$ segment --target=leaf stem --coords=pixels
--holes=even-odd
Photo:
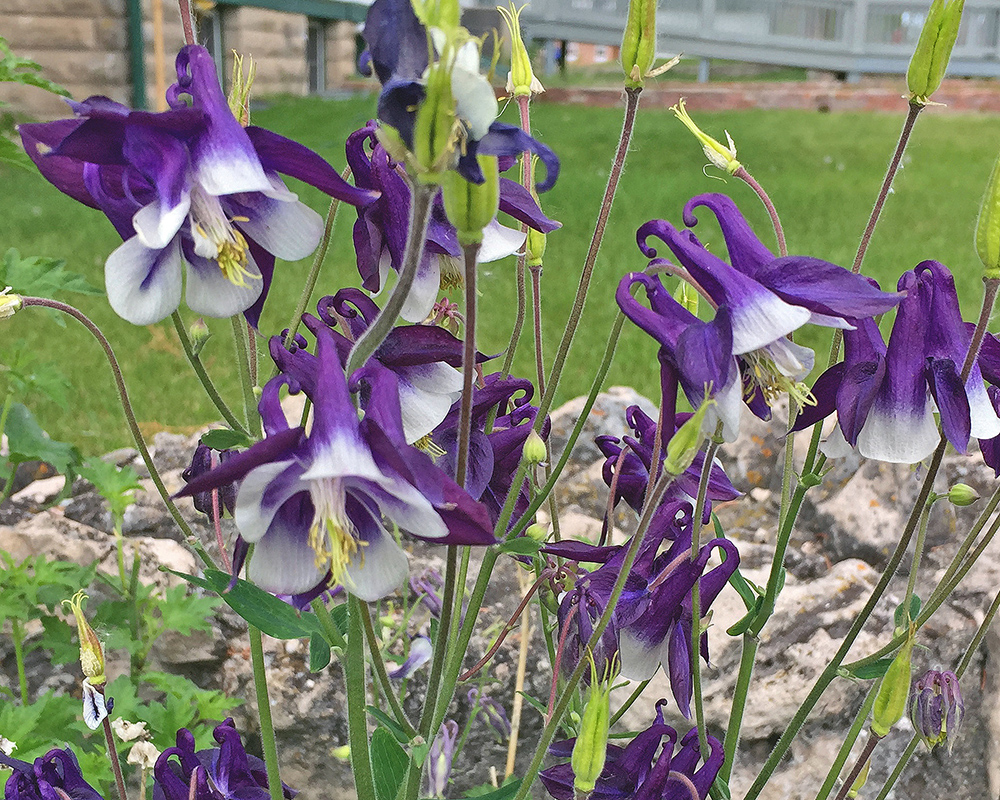
[[[243,423],[238,420],[233,412],[224,400],[208,374],[203,362],[198,355],[195,355],[192,344],[184,327],[182,319],[178,311],[173,311],[171,319],[185,355],[209,397],[225,421],[235,430],[249,436],[249,432]]]
[[[363,602],[352,595],[348,599],[349,620],[347,647],[343,661],[347,694],[350,753],[351,765],[358,798],[376,798],[372,766],[370,758],[366,711],[364,628],[363,617],[369,613]]]
[[[260,728],[261,742],[267,773],[269,795],[272,800],[283,800],[283,792],[279,769],[277,748],[268,692],[261,631],[257,627],[248,624],[248,634],[250,643],[252,667]]]
[[[395,720],[410,738],[416,737],[417,732],[408,719],[390,682],[373,625],[370,612],[363,605],[361,619],[364,626],[364,631],[376,676],[389,703]]]

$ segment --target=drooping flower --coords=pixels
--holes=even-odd
[[[427,793],[429,797],[443,800],[451,774],[452,763],[458,738],[459,726],[454,720],[446,720],[432,742],[428,753],[427,778]]]
[[[616,437],[608,435],[597,436],[594,441],[606,458],[602,472],[606,484],[610,487],[617,476],[615,506],[622,498],[637,513],[641,511],[649,485],[657,423],[636,406],[626,408],[626,419],[635,436]],[[687,499],[693,503],[704,462],[704,453],[699,453],[690,467],[673,481],[664,496],[664,501],[672,499]],[[728,501],[741,496],[729,480],[720,464],[713,463],[710,473],[705,508],[705,523],[710,518],[712,501]],[[676,429],[691,415],[677,414],[674,423]],[[664,440],[660,455],[660,470],[666,455],[666,442]]]
[[[503,741],[511,735],[511,724],[504,708],[500,703],[475,686],[466,693],[469,703],[485,717],[486,721]]]
[[[4,752],[0,752],[0,766],[11,768],[13,772],[6,782],[3,796],[9,800],[56,800],[67,797],[77,800],[104,800],[97,790],[84,780],[75,754],[68,748],[54,749],[30,763],[9,757]]]
[[[900,296],[879,291],[864,278],[834,264],[806,256],[776,257],[754,234],[734,203],[728,197],[716,194],[697,195],[684,206],[684,223],[690,227],[698,223],[692,209],[704,205],[717,216],[729,253],[729,264],[705,248],[691,230],[679,231],[665,220],[653,220],[640,227],[636,237],[645,256],[655,259],[657,251],[645,243],[651,235],[663,240],[688,274],[717,308],[725,307],[732,332],[732,353],[743,358],[746,378],[764,391],[765,399],[780,391],[799,392],[797,384],[812,369],[813,351],[788,341],[787,335],[807,323],[851,330],[854,321],[890,310],[899,302]],[[763,410],[750,404],[756,414]]]
[[[405,581],[408,571],[406,555],[383,524],[383,515],[407,532],[425,539],[454,544],[490,544],[493,540],[486,512],[430,462],[429,457],[404,443],[396,385],[387,369],[372,379],[364,418],[359,422],[337,354],[333,333],[324,324],[313,325],[318,342],[313,375],[303,372],[310,386],[301,387],[313,402],[313,425],[308,437],[302,428],[289,428],[279,403],[280,388],[294,379],[282,374],[265,385],[259,408],[267,435],[262,441],[188,484],[180,494],[193,494],[240,479],[234,519],[244,541],[256,544],[248,573],[251,580],[270,592],[292,595],[338,583],[363,600],[375,600],[392,592]],[[358,380],[369,378],[370,365],[359,372]]]
[[[950,752],[965,715],[965,708],[957,675],[950,671],[929,670],[914,683],[911,701],[911,717],[915,733],[930,750],[946,741]]]
[[[804,410],[794,427],[802,430],[836,410],[839,425],[825,448],[829,456],[842,455],[846,448],[856,447],[863,456],[896,463],[917,463],[931,454],[941,438],[933,412],[936,405],[944,434],[956,449],[965,453],[970,435],[989,440],[1000,433],[1000,420],[983,383],[983,373],[975,363],[964,385],[959,377],[972,335],[962,321],[954,281],[946,266],[928,260],[900,276],[898,288],[907,293],[898,310],[887,346],[873,320],[859,320],[856,329],[844,332],[845,359],[819,376],[813,390],[818,405]]]
[[[298,201],[278,176],[279,172],[299,178],[346,202],[362,206],[376,197],[373,192],[349,186],[323,158],[301,145],[258,127],[243,128],[233,115],[220,88],[211,55],[201,46],[187,45],[176,58],[178,81],[166,93],[171,110],[160,113],[135,111],[101,96],[70,104],[78,118],[20,126],[25,149],[45,177],[64,193],[105,213],[125,241],[108,258],[105,269],[106,288],[112,308],[127,321],[142,325],[160,321],[178,308],[183,286],[188,307],[206,316],[225,317],[241,312],[256,326],[271,279],[275,256],[292,261],[306,256],[317,246],[323,231],[322,217]]]
[[[411,640],[409,652],[406,659],[395,669],[387,673],[389,678],[395,680],[403,680],[412,676],[416,671],[430,660],[433,654],[433,644],[427,636],[416,636]]]
[[[401,166],[389,154],[377,139],[377,123],[373,121],[349,136],[346,147],[347,159],[358,186],[380,194],[377,200],[359,208],[353,234],[358,266],[365,289],[376,293],[384,287],[389,269],[401,270],[407,235],[411,190]],[[439,192],[432,207],[423,256],[402,314],[407,321],[418,322],[427,317],[440,290],[462,284],[464,272],[461,249],[453,225],[447,220]],[[533,229],[549,233],[561,224],[546,217],[530,193],[517,183],[501,177],[499,209]],[[478,263],[491,262],[515,253],[524,246],[525,233],[503,226],[495,219],[484,231],[483,243],[477,255]]]
[[[384,88],[379,99],[378,117],[381,121],[395,129],[407,149],[412,150],[417,109],[427,96],[425,81],[430,67],[428,35],[408,0],[377,0],[370,7],[363,34],[369,47],[361,60],[362,68],[373,68]],[[492,86],[479,72],[479,45],[470,38],[450,53],[450,80],[461,141],[453,143],[452,155],[455,168],[470,182],[481,183],[484,179],[476,155],[517,156],[526,151],[537,154],[546,168],[546,179],[536,187],[540,193],[552,187],[558,175],[559,164],[554,152],[517,127],[496,121],[497,105]],[[435,49],[439,52],[448,47],[444,42],[446,36],[442,31],[431,29]]]
[[[662,709],[667,701],[661,699],[656,705],[656,716],[651,726],[638,734],[624,747],[608,744],[604,769],[589,796],[590,800],[632,800],[639,798],[654,800],[690,800],[692,787],[700,800],[705,799],[725,759],[721,742],[711,735],[707,736],[711,754],[702,762],[697,729],[691,729],[680,741],[680,748],[676,750],[678,736],[675,730],[664,722]],[[549,794],[557,800],[575,800],[573,771],[569,761],[544,770],[538,775]],[[554,743],[548,751],[552,756],[569,758],[576,740],[570,739]]]
[[[220,747],[196,751],[195,739],[191,732],[183,728],[177,733],[175,746],[164,751],[157,760],[154,769],[155,782],[152,800],[261,800],[268,797],[268,783],[265,765],[258,757],[247,754],[232,719],[227,719],[215,728],[213,735]],[[291,800],[298,792],[283,784],[283,797]]]

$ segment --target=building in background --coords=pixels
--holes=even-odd
[[[172,59],[184,42],[176,4],[173,0],[3,0],[3,25],[0,31],[16,54],[39,62],[48,78],[66,87],[77,100],[100,93],[135,107],[162,109],[164,89],[176,80]],[[234,50],[258,62],[255,94],[292,94],[321,93],[335,89],[357,75],[358,27],[367,13],[367,3],[344,0],[194,0],[199,40],[214,54],[224,85],[228,87]],[[65,117],[66,107],[58,98],[32,87],[0,83],[0,100],[9,104],[9,110],[38,118]]]

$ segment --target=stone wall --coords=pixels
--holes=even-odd
[[[245,57],[252,57],[258,66],[253,90],[255,95],[282,94],[304,95],[307,90],[307,67],[306,63],[307,17],[258,8],[240,7],[226,10],[223,17],[223,44],[227,53],[225,75],[231,72],[231,54],[234,49]]]
[[[356,23],[345,21],[331,21],[326,24],[326,89],[344,85],[346,81],[355,78],[357,73],[356,58],[356,46],[355,42],[357,27]]]

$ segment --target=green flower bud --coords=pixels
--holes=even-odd
[[[445,210],[449,220],[457,230],[457,236],[460,244],[465,245],[482,242],[484,229],[495,217],[498,211],[499,193],[499,175],[497,158],[492,156],[476,156],[485,178],[485,182],[481,184],[470,183],[455,171],[449,171],[444,176],[442,187]]]
[[[525,536],[532,539],[537,542],[544,543],[548,537],[548,527],[539,523],[534,523],[526,528],[524,532]]]
[[[526,245],[527,266],[534,267],[542,265],[547,242],[547,235],[530,227],[527,232]]]
[[[915,628],[911,625],[907,639],[903,646],[890,665],[883,679],[874,703],[871,727],[872,733],[881,738],[887,735],[889,731],[902,717],[906,710],[910,693],[911,673],[911,656],[915,641]]]
[[[425,89],[425,98],[418,109],[414,128],[413,151],[417,165],[422,171],[417,177],[422,183],[441,183],[442,172],[448,168],[455,148],[457,131],[455,101],[452,93],[450,64],[443,58],[440,62],[433,64],[428,71]]]
[[[435,27],[447,30],[459,27],[460,19],[460,10],[458,0],[412,0],[412,5],[415,13],[422,24],[427,28]]]
[[[980,495],[971,487],[965,484],[959,483],[949,489],[947,496],[948,500],[954,505],[959,506],[968,506],[980,499]]]
[[[932,93],[937,90],[944,76],[958,34],[964,4],[964,0],[933,0],[926,18],[913,56],[907,71],[907,85],[913,102],[923,105]]]
[[[985,269],[985,278],[990,279],[1000,279],[1000,157],[993,168],[989,178],[977,221],[975,237],[976,250]]]
[[[12,317],[22,306],[22,300],[19,295],[11,293],[11,287],[7,287],[0,292],[0,319],[4,319]]]
[[[701,144],[705,155],[713,165],[725,171],[731,176],[743,166],[736,158],[736,147],[729,133],[725,131],[729,147],[723,145],[715,139],[702,131],[696,124],[687,112],[682,97],[677,104],[670,109],[675,115],[695,136]]]
[[[531,60],[521,34],[519,16],[525,6],[518,8],[511,2],[509,9],[500,6],[496,7],[503,17],[508,29],[511,43],[511,65],[507,80],[506,87],[507,92],[514,97],[523,96],[531,96],[544,91],[544,87],[534,75],[532,69]]]
[[[197,357],[199,355],[212,334],[204,320],[200,318],[191,324],[188,330],[188,334],[191,342],[193,355]]]
[[[571,755],[571,765],[574,775],[574,789],[579,793],[589,793],[593,791],[605,765],[610,724],[610,682],[605,683],[596,679],[592,681],[580,725],[579,732]]]
[[[628,88],[642,88],[644,78],[651,70],[656,54],[656,16],[657,0],[630,0],[628,14],[621,49],[621,64],[626,77],[624,85]]]
[[[106,681],[103,647],[96,633],[90,625],[83,612],[83,603],[88,597],[81,589],[71,599],[62,601],[64,605],[68,605],[75,617],[77,625],[80,650],[80,658],[82,671],[91,686],[98,687],[103,685]]]
[[[528,463],[534,465],[540,464],[546,460],[547,456],[546,444],[540,435],[533,429],[529,434],[523,446],[522,453],[522,458]]]
[[[669,474],[680,475],[691,465],[700,449],[704,437],[702,430],[709,406],[715,405],[715,400],[708,397],[706,391],[706,397],[692,415],[676,432],[667,444],[664,467]]]

